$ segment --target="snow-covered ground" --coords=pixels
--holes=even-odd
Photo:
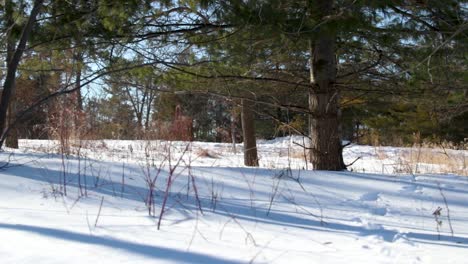
[[[281,138],[274,141],[259,141],[260,168],[242,167],[241,145],[237,145],[235,154],[230,144],[193,142],[97,141],[71,142],[73,155],[61,155],[56,141],[23,140],[19,150],[0,153],[0,179],[0,263],[371,263],[466,263],[468,255],[468,178],[465,176],[467,151],[359,146],[352,146],[344,150],[346,164],[355,161],[348,172],[312,171],[304,159],[304,151],[299,145],[307,144],[300,138]],[[148,214],[148,189],[154,179],[154,217]],[[157,226],[166,192],[167,200],[159,231]]]

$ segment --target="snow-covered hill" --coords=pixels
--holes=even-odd
[[[73,142],[70,156],[59,155],[57,143],[52,141],[21,141],[21,150],[0,153],[0,160],[4,165],[0,172],[0,263],[349,263],[466,263],[468,248],[468,177],[451,174],[435,174],[448,171],[466,173],[463,163],[467,155],[466,151],[443,150],[448,158],[440,162],[439,150],[353,146],[344,150],[347,164],[361,157],[352,167],[353,172],[334,172],[312,171],[304,159],[301,138],[284,138],[259,142],[261,168],[242,167],[241,145],[237,145],[235,154],[230,144],[206,143],[123,141],[93,141]],[[154,179],[154,207],[150,208],[153,216],[148,213],[148,189]],[[164,201],[167,197],[159,231],[157,226]],[[438,163],[430,163],[431,152]]]

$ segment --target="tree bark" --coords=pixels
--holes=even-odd
[[[2,148],[4,142],[6,137],[5,129],[7,126],[7,112],[11,101],[13,96],[16,78],[16,72],[28,40],[31,34],[32,29],[43,2],[42,0],[36,0],[32,9],[30,15],[26,24],[23,30],[20,38],[19,43],[11,59],[8,63],[7,68],[7,72],[4,83],[3,88],[0,104],[0,132],[2,135],[0,141],[0,148]]]
[[[151,112],[152,109],[155,96],[155,92],[153,89],[152,91],[151,84],[148,88],[149,95],[148,100],[146,106],[145,125],[144,124],[145,130],[145,131],[149,131],[150,120]]]
[[[310,76],[312,87],[309,91],[309,108],[311,116],[310,121],[310,160],[315,170],[330,170],[334,171],[346,169],[342,156],[342,150],[340,128],[339,91],[335,86],[337,70],[336,68],[335,49],[336,34],[333,29],[329,28],[324,20],[328,16],[332,14],[333,10],[333,1],[329,0],[318,0],[314,14],[320,18],[317,37],[310,40],[310,51],[311,55],[310,70]]]
[[[241,103],[242,107],[241,120],[243,133],[244,147],[244,166],[252,166],[256,167],[259,166],[259,162],[257,152],[255,132],[254,113],[252,109],[254,104],[248,100],[242,99]]]
[[[237,115],[234,107],[234,105],[232,110],[231,108],[230,115],[230,129],[232,148],[233,153],[235,154],[237,153],[236,144],[236,126],[238,118],[238,113]]]
[[[19,148],[18,135],[18,130],[16,127],[12,127],[6,138],[5,143],[6,146],[10,148],[18,149]],[[14,117],[16,116],[17,112],[17,106],[16,99],[14,94],[13,92],[12,96],[8,111],[7,118],[8,116],[8,126],[12,126],[14,122]]]
[[[12,59],[15,51],[15,41],[12,34],[12,29],[14,25],[13,12],[13,4],[11,0],[7,0],[5,3],[5,13],[7,24],[8,31],[6,35],[7,47],[7,55],[6,60],[8,65]],[[17,129],[13,128],[6,139],[6,146],[8,147],[18,149],[18,134]],[[12,99],[9,106],[7,115],[8,119],[8,127],[13,123],[13,119],[16,115],[16,102],[14,93],[12,93]]]
[[[82,135],[83,112],[83,101],[81,91],[82,86],[81,81],[83,61],[83,55],[80,51],[76,51],[76,53],[74,56],[74,62],[76,63],[75,84],[74,88],[76,91],[74,92],[75,106],[73,113],[74,113],[74,131],[73,131],[75,139],[81,139]]]
[[[77,65],[75,80],[75,84],[76,102],[76,111],[78,112],[82,112],[83,110],[83,100],[81,90],[82,87],[81,82],[82,70],[84,61],[83,58],[83,54],[79,51],[75,58],[75,62]]]

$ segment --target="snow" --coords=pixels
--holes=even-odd
[[[311,171],[311,165],[304,162],[301,145],[307,144],[299,136],[259,142],[260,168],[249,168],[242,165],[241,145],[236,145],[237,153],[233,153],[231,144],[195,142],[133,141],[93,141],[73,142],[72,156],[60,155],[57,141],[21,140],[19,149],[0,153],[0,161],[5,165],[0,171],[0,249],[1,263],[285,263],[466,263],[468,244],[468,177],[446,172],[445,164],[411,163],[401,157],[418,149],[360,146],[353,145],[345,150],[345,162],[349,163],[360,157],[347,172]],[[145,202],[148,176],[157,178],[155,186],[155,216],[149,216]],[[157,225],[171,168],[173,180],[159,231]],[[467,151],[443,150],[457,159],[468,156]],[[432,213],[442,207],[439,224]],[[67,184],[67,196],[63,195],[63,175]],[[455,166],[454,171],[465,172],[467,168]],[[203,211],[198,210],[198,199]]]

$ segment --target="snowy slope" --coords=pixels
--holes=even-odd
[[[261,168],[248,168],[241,166],[241,145],[237,146],[237,154],[232,153],[230,144],[206,143],[196,142],[188,146],[183,142],[103,141],[83,142],[79,153],[67,157],[56,154],[57,144],[51,141],[22,141],[19,151],[0,153],[0,161],[9,162],[0,172],[0,248],[0,263],[466,263],[468,248],[468,177],[451,174],[391,174],[382,164],[392,164],[404,149],[355,146],[345,151],[347,163],[362,157],[353,167],[354,172],[326,172],[305,170],[306,164],[301,157],[301,149],[288,138],[260,143]],[[157,176],[155,187],[155,217],[149,216],[145,201],[148,191],[146,180]],[[171,168],[174,171],[160,231],[157,224]],[[433,173],[439,167],[418,165],[420,171],[429,168]],[[440,206],[442,214],[438,217],[439,225],[433,214]],[[67,196],[62,196],[65,177]],[[453,154],[465,157],[466,151]]]

